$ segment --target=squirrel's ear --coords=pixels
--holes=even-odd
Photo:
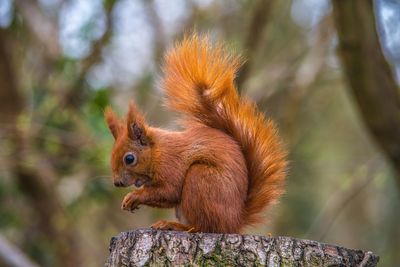
[[[120,133],[122,128],[122,124],[118,117],[117,116],[110,107],[106,107],[104,114],[106,122],[115,140],[117,138]]]
[[[127,124],[128,134],[131,139],[135,141],[137,141],[142,145],[149,145],[149,139],[147,135],[145,123],[144,118],[140,111],[136,108],[135,104],[131,101],[129,104],[129,108],[127,116]]]

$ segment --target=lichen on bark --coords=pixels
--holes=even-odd
[[[149,229],[140,229],[132,231],[123,232],[110,240],[110,254],[105,266],[109,267],[130,266],[376,266],[378,261],[379,257],[371,252],[344,248],[339,246],[325,244],[309,240],[305,240],[288,237],[277,237],[271,238],[262,236],[250,235],[226,234],[197,233],[193,234],[184,232],[164,231]]]

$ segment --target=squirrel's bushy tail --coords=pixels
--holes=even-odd
[[[194,120],[220,130],[233,137],[242,148],[248,169],[249,183],[244,220],[246,224],[253,224],[259,222],[261,218],[260,212],[265,208],[275,202],[283,192],[283,185],[285,177],[286,161],[286,153],[272,121],[266,120],[253,103],[238,95],[234,83],[235,74],[240,66],[240,59],[228,53],[222,45],[211,45],[207,37],[193,36],[185,38],[167,53],[165,60],[163,86],[167,96],[167,104],[172,108],[187,115],[189,120]]]

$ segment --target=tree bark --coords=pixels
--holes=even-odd
[[[262,236],[227,234],[196,233],[192,234],[186,232],[164,231],[149,229],[141,229],[122,233],[112,238],[110,244],[110,255],[105,265],[109,267],[124,266],[266,266],[376,266],[378,261],[379,257],[371,252],[349,249],[337,246],[325,244],[314,241],[297,239],[289,237],[278,237],[270,238]]]

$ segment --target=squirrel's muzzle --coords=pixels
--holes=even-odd
[[[125,186],[123,182],[121,181],[114,181],[114,185],[117,187],[124,187]]]

